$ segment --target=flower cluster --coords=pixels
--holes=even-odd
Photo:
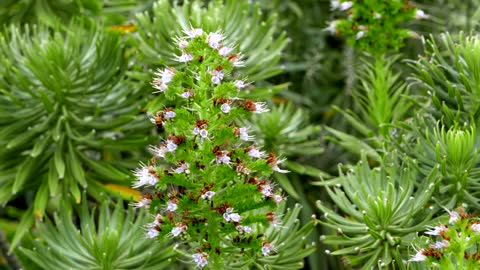
[[[153,88],[164,96],[168,105],[151,116],[151,122],[157,126],[158,130],[167,134],[157,146],[151,146],[153,156],[149,164],[144,164],[134,172],[137,180],[132,187],[146,189],[143,196],[135,206],[149,208],[155,219],[147,225],[146,238],[169,237],[186,245],[197,267],[221,268],[225,258],[240,260],[253,256],[263,257],[276,253],[275,243],[270,243],[261,228],[271,226],[276,227],[279,223],[273,211],[285,198],[267,178],[274,172],[287,173],[278,166],[284,161],[273,153],[265,153],[256,142],[248,126],[236,126],[235,119],[269,111],[265,103],[239,97],[240,91],[251,86],[247,79],[232,71],[243,63],[241,54],[234,53],[234,46],[225,43],[225,38],[220,31],[205,33],[202,29],[192,28],[185,31],[185,36],[176,38],[178,49],[175,59],[185,65],[181,70],[168,67],[158,71],[152,83]]]
[[[455,211],[448,211],[449,215],[449,219],[448,224],[440,224],[427,230],[425,234],[431,237],[423,236],[421,241],[425,246],[418,249],[416,253],[410,260],[412,262],[423,262],[430,266],[440,267],[438,269],[478,269],[480,266],[480,252],[477,248],[480,240],[480,219],[466,213],[462,207]],[[433,242],[430,237],[434,238]]]
[[[346,36],[351,44],[372,52],[384,52],[391,49],[396,50],[403,45],[403,40],[411,36],[416,36],[416,34],[403,28],[399,27],[400,23],[414,19],[425,19],[429,17],[424,11],[419,9],[408,1],[402,0],[397,0],[385,1],[381,0],[371,1],[357,1],[331,0],[331,5],[332,9],[346,14],[348,18],[342,19],[334,20],[329,23],[327,30],[333,34]]]

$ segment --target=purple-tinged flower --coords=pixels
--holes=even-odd
[[[239,225],[237,226],[236,227],[236,228],[239,232],[240,234],[244,233],[248,234],[252,232],[252,228],[249,226],[245,226]]]
[[[216,193],[213,191],[208,191],[203,194],[201,196],[202,199],[210,200]]]
[[[200,36],[204,35],[203,34],[203,30],[200,28],[195,28],[191,27],[189,30],[185,30],[184,32],[188,37],[189,38],[194,38]]]
[[[434,229],[425,232],[425,234],[433,235],[435,236],[439,236],[443,234],[447,231],[448,227],[447,226],[442,224],[443,225],[436,226],[432,228]]]
[[[168,110],[170,111],[166,111],[164,114],[164,118],[167,119],[171,119],[175,117],[176,115],[176,113],[172,110]]]
[[[264,102],[256,102],[254,103],[255,107],[255,110],[253,112],[258,114],[266,112],[270,111],[269,110],[266,106],[266,103]]]
[[[193,96],[193,94],[189,91],[184,91],[183,93],[178,96],[181,96],[183,98],[189,98]]]
[[[197,265],[196,266],[201,269],[207,265],[208,263],[208,259],[209,255],[207,253],[203,252],[199,252],[192,255],[194,261]]]
[[[259,150],[253,146],[251,146],[245,149],[246,153],[248,153],[249,156],[253,158],[261,158],[265,156],[265,152]]]
[[[283,201],[284,200],[286,199],[281,195],[277,194],[275,194],[272,196],[272,200],[276,203],[279,203]]]
[[[168,83],[172,80],[175,73],[175,69],[171,68],[166,68],[163,70],[158,69],[156,73],[154,74],[158,76],[158,77],[153,79],[152,86],[159,91],[156,92],[164,92],[168,87]]]
[[[328,27],[324,29],[326,30],[324,31],[326,31],[330,32],[332,35],[337,33],[337,25],[339,21],[337,20],[333,20],[335,21],[331,21],[328,23]]]
[[[222,70],[214,70],[209,72],[212,77],[211,80],[213,84],[220,84],[222,79],[224,78],[224,74],[223,74]]]
[[[443,239],[445,240],[435,242],[435,243],[430,246],[431,247],[435,249],[439,249],[448,247],[450,244],[447,240]]]
[[[175,151],[177,148],[177,146],[173,140],[167,139],[165,143],[166,147],[166,150],[169,152],[175,152]]]
[[[450,217],[449,220],[449,224],[456,223],[459,219],[460,217],[458,212],[454,211],[448,211]]]
[[[184,39],[179,39],[177,42],[178,47],[183,50],[184,49],[189,45],[187,41]]]
[[[154,155],[158,157],[165,158],[165,155],[168,151],[165,145],[161,145],[160,147],[152,146],[150,146],[150,150]]]
[[[189,174],[190,172],[189,167],[190,169],[190,165],[187,163],[182,163],[179,167],[175,168],[174,171],[176,173],[182,173]]]
[[[206,40],[207,42],[212,48],[217,49],[220,47],[220,42],[224,39],[223,35],[218,32],[212,32],[210,33],[209,33]]]
[[[158,175],[152,166],[148,166],[142,165],[142,168],[135,170],[134,174],[136,177],[138,181],[132,185],[134,186],[132,187],[137,188],[146,185],[150,186],[154,186],[158,181]]]
[[[228,155],[228,151],[224,150],[217,153],[216,158],[215,160],[217,164],[230,164],[230,162],[231,158]]]
[[[262,251],[263,256],[267,256],[273,251],[275,251],[275,248],[271,244],[267,242],[263,242],[262,245],[261,251]]]
[[[417,9],[415,13],[415,19],[419,20],[424,19],[425,19],[429,18],[429,14],[428,16],[423,10],[419,9]]]
[[[230,111],[231,110],[231,106],[227,103],[223,103],[220,108],[222,112],[228,114]]]
[[[149,228],[147,231],[146,236],[145,234],[146,238],[154,238],[158,236],[159,235],[159,231],[157,229],[153,228]]]
[[[236,80],[235,79],[234,84],[238,91],[239,90],[244,89],[248,84],[244,81],[246,80]]]
[[[474,223],[470,225],[470,229],[476,233],[480,232],[480,223]]]
[[[192,55],[187,53],[183,53],[181,56],[177,56],[176,59],[179,62],[184,62],[182,63],[188,62],[192,60],[193,60],[193,56]]]
[[[149,207],[150,209],[151,199],[152,198],[147,197],[143,197],[141,200],[136,203],[134,203],[134,207],[137,208],[144,207],[148,209]]]
[[[181,234],[182,233],[186,233],[186,232],[188,228],[186,224],[182,222],[178,223],[177,223],[175,227],[172,228],[171,233],[174,237],[175,237]]]
[[[175,212],[178,208],[178,207],[177,203],[171,200],[167,201],[167,206],[166,211],[171,212]]]
[[[416,261],[414,262],[425,261],[427,258],[428,257],[423,254],[425,254],[425,250],[424,249],[420,249],[409,261]]]
[[[223,47],[219,48],[219,50],[218,50],[220,55],[223,56],[225,56],[229,54],[233,49],[229,47],[225,46],[221,46]]]

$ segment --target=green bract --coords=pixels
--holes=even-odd
[[[225,37],[225,44],[238,46],[238,50],[242,52],[245,62],[238,70],[251,81],[261,81],[283,72],[277,64],[281,57],[281,52],[288,42],[285,33],[277,35],[277,15],[263,14],[258,3],[252,6],[251,1],[241,0],[215,0],[206,5],[200,0],[186,1],[181,5],[175,2],[172,6],[169,0],[160,0],[154,4],[152,15],[146,13],[138,15],[136,24],[138,28],[138,43],[139,57],[152,68],[164,65],[175,67],[180,64],[174,60],[174,56],[178,51],[176,44],[171,42],[171,36],[182,36],[186,30],[192,27],[200,27],[207,31],[215,31],[222,30]]]
[[[375,266],[382,267],[390,265],[396,269],[405,269],[403,264],[404,252],[411,244],[411,240],[417,231],[422,229],[430,221],[434,211],[425,207],[435,189],[433,186],[437,179],[438,167],[434,168],[428,176],[416,186],[417,179],[416,170],[406,161],[402,165],[397,161],[398,155],[393,151],[380,167],[370,169],[365,157],[348,173],[341,172],[339,179],[331,180],[337,183],[335,187],[327,187],[328,193],[338,209],[345,214],[341,215],[334,211],[327,205],[321,202],[316,203],[321,211],[325,213],[325,221],[320,222],[325,226],[334,230],[337,234],[324,236],[323,242],[337,248],[329,254],[344,256],[346,262],[352,266],[360,266],[364,269],[370,269]]]
[[[26,255],[40,267],[45,270],[58,269],[113,269],[117,270],[126,269],[163,269],[172,264],[175,252],[172,248],[166,246],[166,240],[161,243],[154,243],[142,240],[144,232],[143,226],[147,216],[144,210],[136,211],[130,206],[125,210],[123,202],[119,201],[110,209],[112,202],[107,199],[99,207],[97,214],[95,208],[91,209],[84,197],[81,207],[77,207],[79,218],[78,227],[73,221],[72,209],[65,203],[62,211],[54,215],[54,221],[37,222],[36,230],[29,235],[33,238],[37,238],[33,241],[34,245],[32,250],[20,247],[20,251]]]
[[[144,117],[139,115],[142,95],[124,76],[127,65],[120,36],[114,33],[105,32],[91,24],[88,31],[83,27],[87,22],[71,24],[68,31],[51,32],[47,29],[27,26],[23,28],[10,27],[8,35],[0,37],[0,92],[0,203],[4,204],[13,197],[30,190],[36,191],[33,207],[36,218],[42,217],[48,202],[58,203],[65,194],[70,193],[78,203],[81,199],[81,189],[87,189],[90,195],[97,197],[102,190],[98,181],[128,184],[132,173],[122,168],[128,161],[128,157],[148,144],[148,137],[144,135],[150,129],[144,122]],[[27,219],[32,223],[34,215],[28,215]],[[119,163],[119,158],[124,158],[123,163]]]

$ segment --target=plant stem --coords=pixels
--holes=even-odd
[[[9,254],[10,245],[5,237],[4,233],[0,230],[0,247],[1,253],[7,262],[8,265],[11,269],[16,270],[23,269],[21,264],[19,260],[15,254],[13,252]]]

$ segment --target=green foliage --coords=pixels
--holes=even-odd
[[[152,187],[157,191],[153,194],[148,190],[137,204],[140,207],[148,207],[156,217],[148,226],[147,238],[171,237],[183,243],[186,251],[199,268],[207,267],[213,269],[249,269],[259,264],[273,269],[302,267],[301,260],[314,250],[303,246],[306,241],[288,243],[291,236],[306,237],[313,227],[311,223],[302,228],[294,221],[298,213],[285,216],[286,229],[282,228],[282,219],[277,216],[277,209],[284,199],[283,195],[275,189],[268,179],[273,171],[284,172],[278,167],[281,162],[272,152],[269,156],[257,146],[247,127],[235,126],[236,119],[267,112],[266,104],[238,97],[247,86],[242,74],[234,72],[234,68],[240,65],[242,60],[224,41],[224,36],[217,32],[207,33],[197,27],[186,31],[186,36],[176,38],[181,54],[175,59],[183,65],[176,69],[169,67],[157,72],[158,77],[151,84],[168,100],[174,101],[175,107],[164,108],[152,117],[152,121],[167,134],[159,147],[152,147],[155,157],[149,165],[144,165],[136,171],[137,181],[135,187]],[[283,244],[290,248],[283,249]]]
[[[426,55],[421,57],[413,66],[416,70],[414,77],[414,83],[427,92],[431,98],[431,101],[434,106],[427,107],[427,110],[433,114],[438,119],[443,116],[445,123],[452,124],[456,121],[461,122],[479,118],[480,114],[480,71],[479,67],[480,59],[480,42],[477,36],[465,36],[460,33],[457,38],[447,33],[436,39],[432,37],[426,41]]]
[[[175,256],[175,252],[171,247],[167,247],[167,240],[155,243],[142,239],[144,232],[143,226],[148,217],[144,210],[136,211],[130,206],[126,210],[121,200],[114,204],[109,200],[105,200],[99,207],[98,211],[88,203],[84,196],[81,207],[75,207],[78,213],[79,223],[76,227],[70,203],[63,203],[62,211],[54,214],[54,221],[37,222],[35,231],[30,232],[29,236],[35,238],[33,250],[20,247],[20,251],[26,255],[42,269],[106,269],[163,269],[172,264],[172,260]]]
[[[44,24],[52,26],[56,25],[58,21],[68,22],[73,18],[77,16],[86,16],[99,18],[103,16],[105,20],[111,23],[123,23],[136,12],[142,11],[152,4],[153,0],[124,0],[120,1],[110,0],[24,0],[20,1],[16,0],[5,0],[0,2],[0,25],[12,23],[35,23]]]
[[[45,28],[28,26],[21,28],[10,26],[8,35],[0,37],[0,52],[2,64],[0,68],[0,149],[0,203],[4,204],[12,198],[29,191],[36,191],[33,203],[34,214],[26,217],[31,224],[34,217],[41,219],[49,202],[56,204],[69,192],[79,203],[81,199],[81,189],[87,189],[90,195],[97,197],[102,190],[97,180],[121,184],[129,183],[132,174],[122,164],[128,164],[128,157],[148,144],[148,139],[145,135],[149,127],[143,123],[143,117],[138,115],[142,105],[140,100],[143,94],[135,89],[135,85],[126,80],[125,75],[128,60],[124,58],[124,49],[119,35],[103,31],[88,22],[71,24],[68,31],[51,32]],[[123,163],[118,164],[119,158],[124,158]],[[86,31],[85,24],[91,29]]]
[[[281,52],[288,42],[285,33],[278,35],[277,16],[273,14],[263,15],[259,4],[251,5],[250,1],[242,0],[220,0],[212,1],[207,5],[198,0],[186,1],[181,6],[177,3],[171,4],[169,0],[160,0],[154,4],[152,14],[144,13],[137,16],[136,24],[138,28],[138,57],[152,68],[165,65],[176,67],[180,64],[174,60],[174,55],[178,53],[176,46],[170,41],[173,36],[181,36],[191,27],[204,29],[211,32],[222,30],[225,37],[225,44],[238,44],[238,50],[242,52],[245,63],[238,71],[252,81],[261,81],[283,72],[277,64],[281,57]],[[284,87],[266,88],[277,92]],[[254,91],[259,93],[259,88]],[[268,91],[263,91],[269,96]]]
[[[331,181],[337,185],[333,187],[326,186],[327,192],[337,208],[342,211],[343,215],[336,212],[326,204],[321,202],[316,203],[320,210],[325,213],[325,221],[320,221],[323,225],[334,230],[337,234],[324,236],[323,243],[334,246],[336,250],[328,253],[334,255],[345,256],[345,261],[352,266],[359,266],[363,269],[370,269],[375,266],[382,267],[390,266],[396,269],[404,269],[403,262],[405,252],[411,244],[412,239],[416,232],[429,223],[434,211],[425,207],[435,189],[434,185],[437,180],[438,167],[435,167],[427,177],[419,181],[415,168],[408,161],[398,162],[398,155],[392,152],[379,167],[370,169],[365,157],[348,173],[340,172],[339,178]]]
[[[347,37],[348,41],[351,45],[378,55],[383,54],[390,50],[397,50],[404,45],[404,40],[412,35],[408,30],[398,26],[403,22],[413,20],[416,16],[417,19],[426,18],[425,14],[407,1],[401,0],[397,0],[385,1],[381,0],[355,1],[332,0],[332,9],[339,9],[344,12],[348,12],[348,18],[330,22],[329,30],[334,33]]]
[[[478,167],[480,163],[477,152],[478,139],[479,139],[475,125],[470,125],[466,124],[462,125],[456,124],[449,128],[442,125],[440,121],[435,121],[432,116],[422,114],[407,123],[401,125],[403,130],[403,135],[401,141],[397,146],[399,150],[416,160],[419,170],[423,175],[427,175],[433,167],[440,166],[440,170],[442,177],[442,183],[439,187],[439,192],[434,193],[434,198],[442,205],[446,207],[454,207],[458,204],[464,202],[476,207],[480,207],[480,201],[477,199],[480,193],[478,179]]]

